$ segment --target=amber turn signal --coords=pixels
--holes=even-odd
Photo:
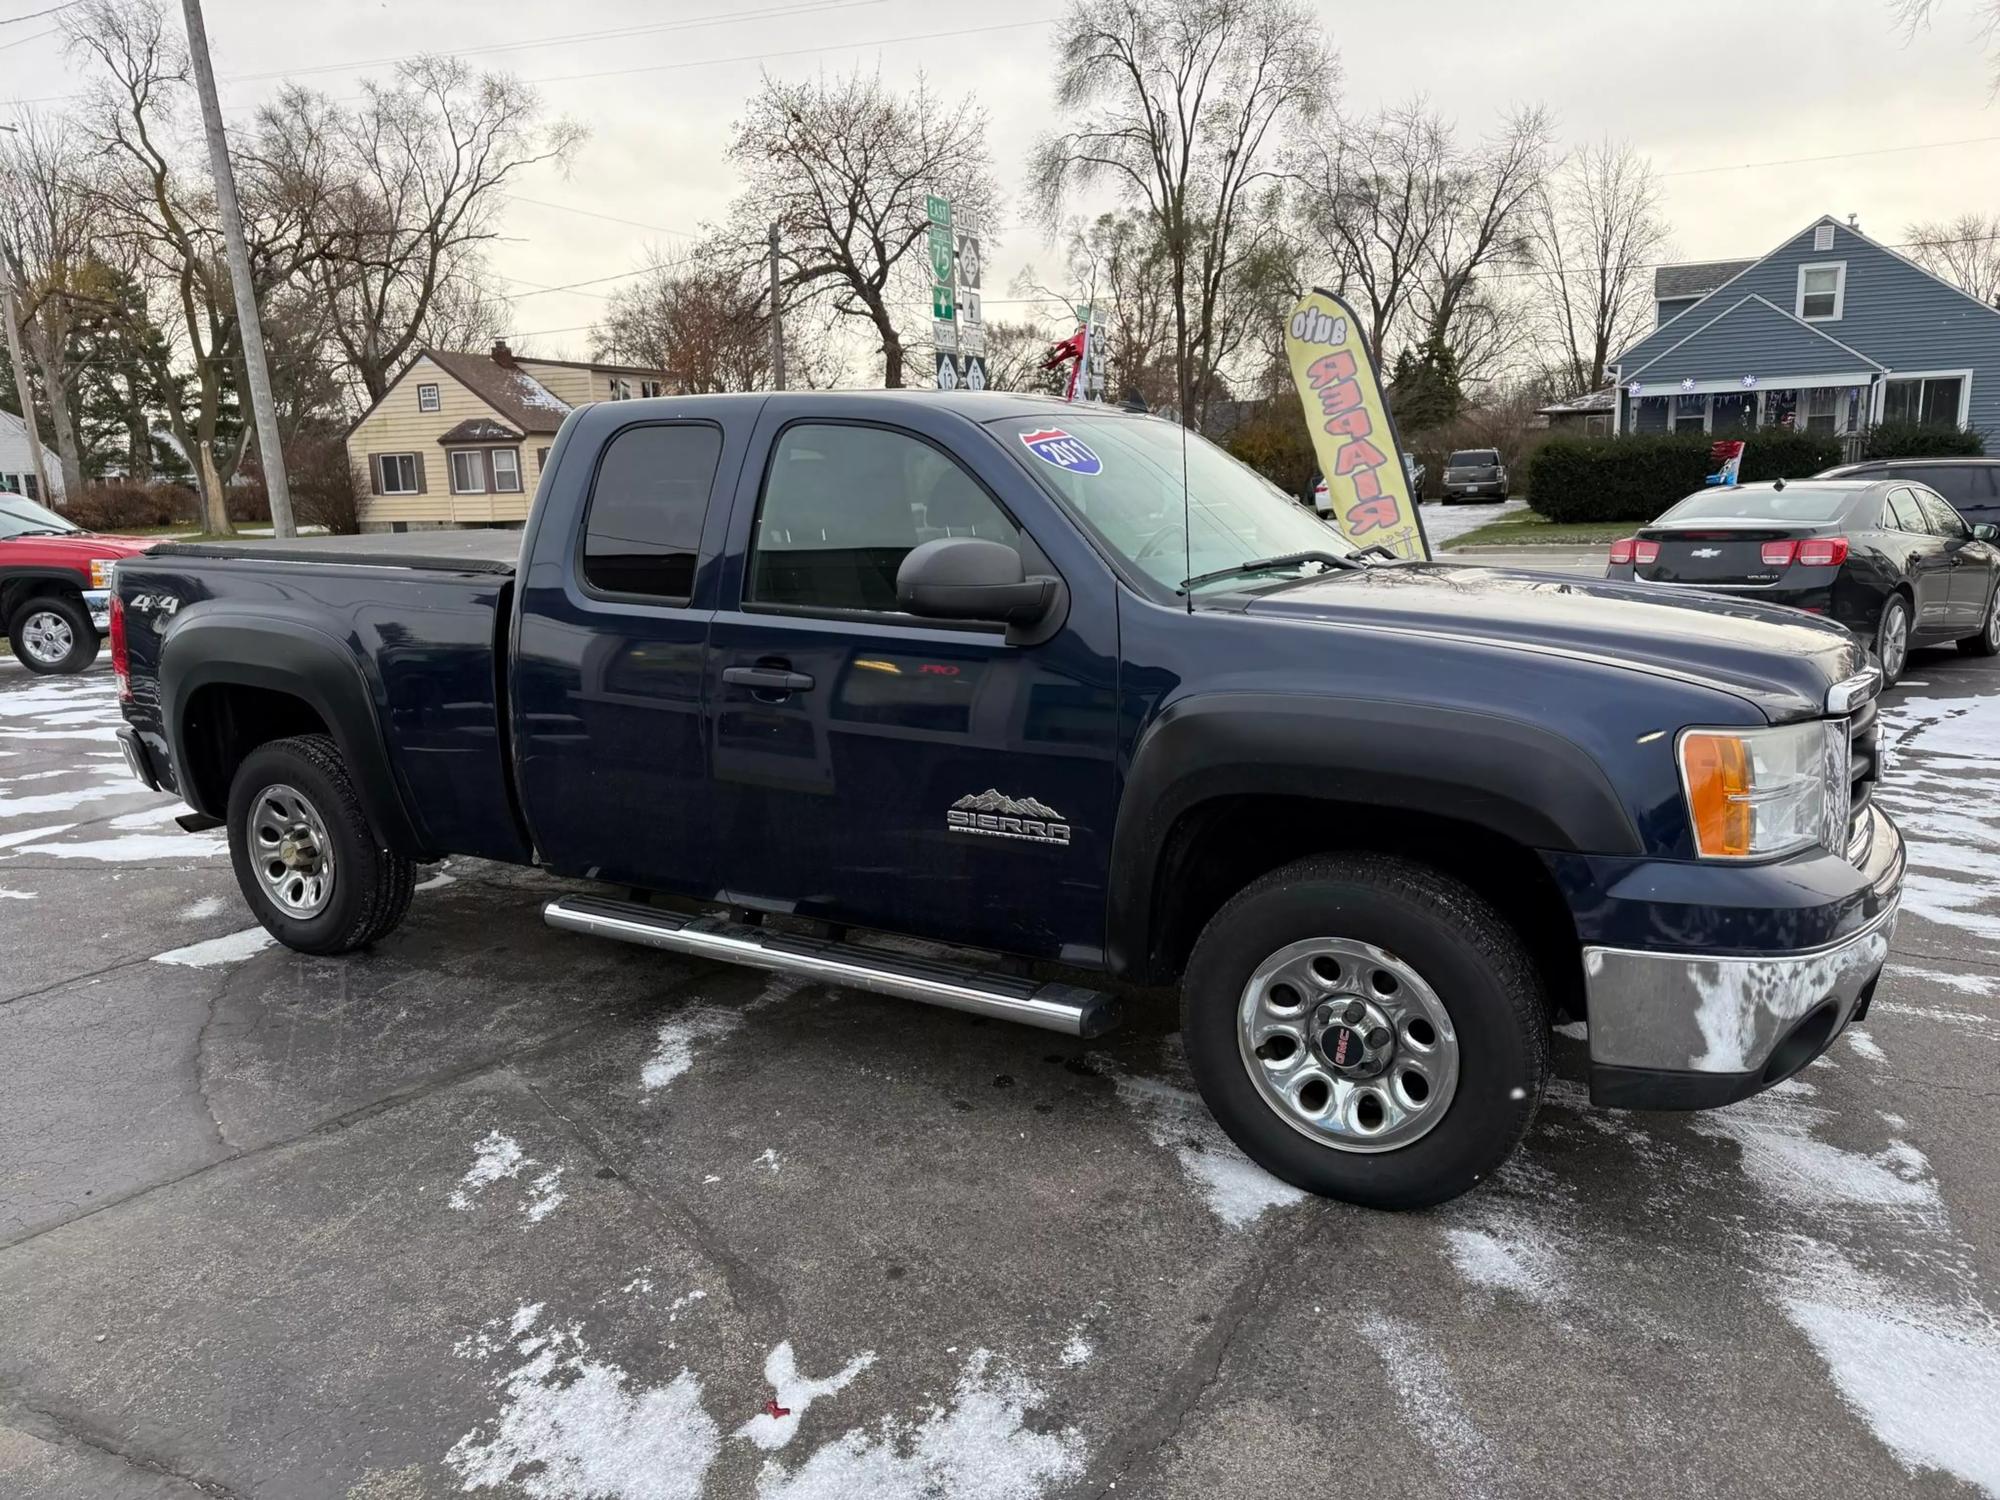
[[[1698,852],[1702,857],[1741,857],[1752,853],[1754,828],[1753,808],[1750,798],[1754,783],[1750,749],[1740,735],[1689,733],[1682,739],[1681,756]]]

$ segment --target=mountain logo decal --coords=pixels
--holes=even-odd
[[[947,832],[1014,839],[1066,846],[1071,842],[1071,829],[1059,812],[1035,798],[1013,798],[992,788],[961,796],[947,812]]]

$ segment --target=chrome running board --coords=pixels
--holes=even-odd
[[[551,901],[543,908],[544,920],[552,927],[793,975],[833,985],[893,996],[1086,1038],[1102,1035],[1117,1023],[1115,999],[1101,992],[1064,984],[989,973],[978,968],[827,940],[791,935],[731,921],[719,916],[692,916],[588,896],[570,896]]]

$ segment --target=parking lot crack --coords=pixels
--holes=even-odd
[[[789,1316],[785,1298],[776,1283],[738,1255],[706,1220],[672,1196],[649,1185],[631,1169],[604,1134],[572,1116],[553,1102],[543,1086],[516,1073],[517,1078],[548,1114],[562,1126],[600,1166],[607,1168],[658,1217],[693,1242],[696,1249],[718,1269],[731,1301],[753,1337],[770,1342],[782,1336]]]
[[[70,1443],[106,1455],[140,1473],[176,1481],[216,1500],[248,1500],[247,1496],[224,1485],[147,1454],[133,1452],[79,1422],[49,1408],[23,1399],[16,1393],[0,1398],[0,1419],[43,1440]]]
[[[240,1149],[237,1143],[231,1141],[219,1115],[208,1081],[208,1058],[209,1038],[222,999],[229,987],[229,979],[226,973],[218,978],[209,995],[203,1020],[196,1037],[193,1061],[194,1082],[218,1143],[232,1155]]]

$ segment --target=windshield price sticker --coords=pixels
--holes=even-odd
[[[1020,439],[1032,454],[1046,463],[1074,474],[1092,476],[1102,473],[1102,464],[1098,455],[1083,441],[1060,429],[1042,429],[1020,435]]]

